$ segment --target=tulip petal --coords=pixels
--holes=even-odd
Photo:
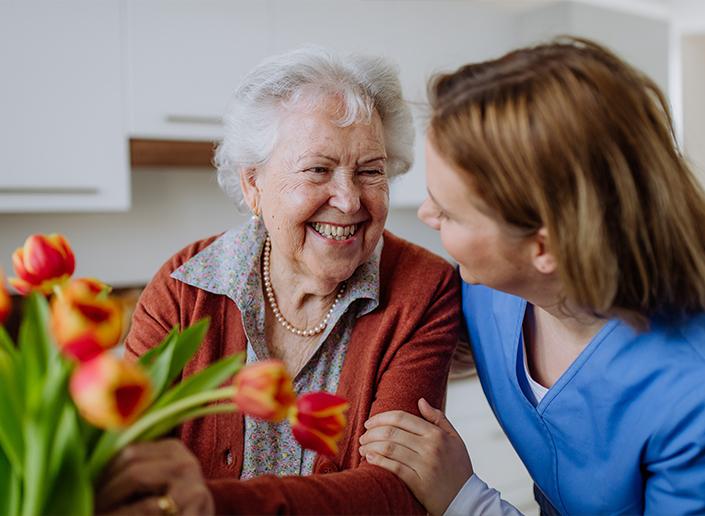
[[[303,448],[309,449],[326,456],[335,456],[338,452],[338,448],[337,441],[340,436],[328,436],[311,428],[300,425],[295,425],[291,427],[293,435]]]
[[[121,360],[110,354],[104,353],[93,360],[80,364],[71,377],[69,388],[72,398],[82,417],[95,426],[103,429],[121,428],[130,425],[150,403],[151,387],[147,375],[137,364]]]
[[[67,342],[61,345],[61,350],[64,354],[81,362],[86,362],[91,360],[104,352],[106,349],[99,344],[93,335],[89,334],[83,334],[74,339]]]
[[[63,274],[66,274],[70,276],[74,273],[75,267],[75,256],[67,240],[61,235],[56,233],[47,236],[47,239],[51,245],[61,253],[63,257]]]
[[[296,399],[292,381],[286,370],[284,363],[278,360],[264,360],[249,365],[242,369],[234,379],[235,394],[233,400],[240,411],[250,416],[273,422],[279,422],[287,416],[290,408],[294,405]]]
[[[347,410],[349,406],[348,402],[342,397],[326,392],[312,392],[301,396],[297,403],[298,411],[318,417],[326,417],[335,414],[341,413]]]
[[[15,273],[21,280],[29,284],[34,284],[38,283],[42,280],[27,270],[24,263],[24,248],[19,248],[12,254],[12,262]]]
[[[27,295],[32,289],[32,285],[21,279],[17,278],[9,278],[8,283],[21,295]]]
[[[26,240],[24,248],[24,264],[27,271],[44,279],[63,276],[65,274],[64,259],[65,258],[62,252],[51,245],[47,238],[42,235],[32,235]]]
[[[5,279],[4,274],[0,270],[0,326],[4,323],[11,311],[11,299],[8,291],[5,285]]]
[[[321,454],[328,455],[335,455],[338,450],[337,443],[342,436],[347,422],[345,413],[350,406],[345,399],[333,394],[321,392],[303,394],[297,401],[296,406],[291,412],[289,417],[293,433],[295,437],[303,447],[314,450]]]
[[[64,285],[52,300],[51,307],[51,330],[58,345],[65,354],[80,361],[90,360],[98,353],[117,345],[122,334],[122,309],[118,302],[103,293],[107,287],[100,282],[94,280],[78,279]]]
[[[114,392],[116,404],[116,407],[121,417],[126,420],[130,418],[139,404],[145,393],[145,386],[137,384],[131,385],[123,385],[116,388]]]
[[[100,324],[106,321],[111,316],[111,311],[106,306],[93,305],[77,301],[74,305],[75,307],[86,319],[95,324]]]

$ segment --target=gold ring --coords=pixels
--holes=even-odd
[[[162,515],[167,516],[173,516],[177,515],[179,511],[177,505],[175,501],[171,496],[167,495],[162,495],[157,500],[157,504],[160,511]]]

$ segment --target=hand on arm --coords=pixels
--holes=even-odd
[[[423,419],[402,411],[390,411],[373,416],[365,425],[368,431],[360,438],[360,454],[366,457],[367,461],[395,473],[402,479],[431,514],[443,514],[473,472],[471,461],[463,440],[441,411],[432,407],[423,398],[417,403]]]
[[[124,449],[113,461],[103,475],[103,482],[95,498],[95,514],[125,515],[132,514],[163,514],[164,510],[159,507],[159,497],[168,496],[177,504],[175,508],[180,515],[203,515],[214,514],[214,505],[212,496],[206,485],[197,458],[179,441],[172,438],[160,441],[134,444]]]

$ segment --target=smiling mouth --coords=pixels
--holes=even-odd
[[[322,236],[325,238],[333,240],[345,240],[353,236],[358,231],[362,224],[345,225],[345,226],[314,222],[309,224],[309,226]]]

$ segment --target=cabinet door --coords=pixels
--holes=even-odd
[[[208,140],[221,138],[220,120],[236,87],[244,75],[270,53],[269,3],[262,0],[128,0],[128,33],[130,118],[129,123],[130,134],[135,137],[195,140]]]
[[[34,0],[16,1],[2,0],[0,4],[0,65],[2,72],[0,90],[0,212],[122,210],[129,208],[129,174],[127,148],[123,122],[124,112],[121,34],[124,8],[121,0],[72,0],[56,2]]]

